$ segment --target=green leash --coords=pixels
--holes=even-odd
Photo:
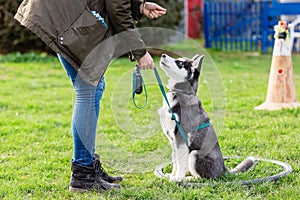
[[[175,121],[176,125],[181,136],[188,147],[189,147],[189,145],[187,137],[182,128],[177,120],[175,115],[171,108],[169,101],[168,101],[166,93],[162,84],[162,82],[160,78],[159,74],[156,68],[154,68],[154,72],[162,94],[169,108],[170,112],[172,116],[171,115],[171,119]]]
[[[167,97],[165,90],[158,72],[156,68],[154,68],[154,73],[156,78],[161,92],[169,108],[171,115],[171,119],[175,121],[177,127],[180,134],[187,146],[188,147],[189,147],[189,143],[187,137],[182,128],[177,120],[175,115],[171,108],[170,104]],[[146,87],[144,83],[143,79],[142,79],[142,83],[144,87],[146,99],[145,103],[142,107],[138,107],[135,102],[134,97],[135,92],[136,94],[137,84],[137,76],[138,76],[137,74],[133,76],[133,92],[132,96],[133,100],[135,106],[140,109],[145,107],[147,103],[147,96]],[[213,125],[209,122],[207,123],[201,124],[194,130],[200,130],[208,127]],[[140,71],[139,67],[137,65],[136,69],[137,73],[139,73],[142,78]]]

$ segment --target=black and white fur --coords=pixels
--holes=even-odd
[[[195,129],[201,124],[208,123],[210,120],[201,103],[196,94],[198,89],[198,84],[202,63],[204,56],[195,55],[192,59],[183,58],[175,59],[165,54],[162,54],[160,62],[160,66],[165,72],[169,79],[167,86],[169,90],[167,95],[171,108],[182,128],[187,136],[188,142],[188,146],[184,141],[177,128],[175,121],[171,119],[171,113],[169,108],[165,101],[163,102],[163,106],[157,111],[160,116],[160,121],[163,131],[168,139],[173,151],[172,156],[173,168],[171,174],[169,174],[169,180],[178,182],[183,180],[188,172],[195,178],[215,178],[221,175],[227,171],[215,132],[213,126],[206,127],[200,130]]]

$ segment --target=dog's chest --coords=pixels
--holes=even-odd
[[[158,111],[159,116],[160,114],[160,120],[161,126],[164,132],[169,138],[170,139],[175,139],[175,133],[176,124],[174,120],[172,120],[172,114],[169,107],[165,101],[163,101],[163,105]],[[176,99],[175,93],[171,92],[170,92],[166,94],[170,104],[170,107],[173,109],[178,104],[177,97]],[[178,121],[179,121],[178,115],[175,112],[174,114],[175,116]]]

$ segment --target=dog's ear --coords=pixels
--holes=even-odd
[[[197,54],[192,58],[193,62],[193,67],[197,69],[199,73],[200,73],[202,65],[203,59],[204,59],[204,55],[201,55],[201,56],[198,54]]]

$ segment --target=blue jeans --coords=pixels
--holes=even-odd
[[[76,98],[73,110],[72,123],[72,132],[74,149],[74,153],[72,161],[73,162],[79,165],[86,166],[92,166],[94,158],[94,149],[95,145],[96,131],[98,119],[100,106],[100,101],[105,88],[105,82],[103,76],[97,87],[91,85],[82,80],[78,74],[77,76],[77,71],[73,68],[69,62],[59,55],[58,56],[59,60],[65,69],[67,74],[71,81],[76,94]]]

